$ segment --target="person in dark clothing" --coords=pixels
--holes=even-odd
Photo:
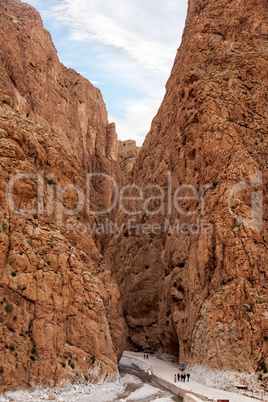
[[[174,378],[174,382],[176,382],[176,379],[177,377],[175,373]]]
[[[145,360],[146,356],[144,353],[144,358]]]
[[[147,357],[147,360],[149,358],[148,353],[146,357]]]
[[[185,383],[186,378],[186,374],[184,374],[183,376],[183,380]]]
[[[189,381],[190,375],[188,372],[187,377],[187,381]]]
[[[180,379],[180,374],[178,372],[177,376],[179,382]]]

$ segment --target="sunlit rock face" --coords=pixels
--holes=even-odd
[[[119,290],[101,253],[101,239],[92,238],[82,225],[95,225],[98,220],[88,214],[85,207],[78,212],[69,214],[64,212],[75,211],[79,201],[79,193],[73,189],[74,184],[85,196],[87,192],[86,172],[104,172],[119,178],[119,168],[117,162],[117,137],[114,124],[109,124],[105,107],[100,91],[74,71],[64,67],[59,61],[49,33],[44,30],[41,19],[37,11],[25,3],[15,0],[0,3],[0,161],[0,226],[0,376],[1,390],[45,384],[54,385],[62,381],[97,381],[117,378],[118,370],[117,363],[123,352],[126,337]],[[90,208],[106,206],[112,196],[112,185],[95,186],[90,199]],[[17,176],[21,173],[27,174],[24,178]]]
[[[106,109],[100,90],[94,87],[90,82],[75,71],[67,68],[60,62],[49,32],[45,30],[39,13],[31,6],[18,0],[7,1],[3,0],[0,5],[1,30],[0,47],[1,66],[0,87],[5,88],[5,92],[13,99],[16,110],[22,115],[26,116],[54,132],[65,147],[73,152],[82,163],[84,169],[89,170],[101,168],[109,173],[116,171],[117,149],[117,137],[114,124],[109,124]]]
[[[118,146],[115,125],[108,122],[106,109],[99,91],[77,73],[64,67],[59,61],[49,33],[43,29],[39,14],[31,7],[16,0],[0,3],[1,72],[0,77],[0,170],[1,177],[0,244],[0,375],[2,389],[46,382],[53,384],[63,380],[116,378],[117,363],[126,342],[122,305],[128,326],[128,347],[164,352],[179,356],[181,362],[214,368],[253,371],[267,364],[267,211],[266,202],[267,166],[267,5],[265,1],[190,1],[184,36],[168,83],[165,97],[141,150],[130,140]],[[91,238],[85,230],[76,230],[78,223],[94,226],[98,221],[84,210],[76,216],[64,216],[63,225],[58,224],[58,200],[54,197],[56,189],[75,184],[86,194],[85,172],[106,173],[116,178],[119,187],[130,182],[136,185],[121,194],[136,196],[132,199],[124,198],[109,216],[121,229],[110,239],[100,234]],[[13,188],[17,208],[10,209],[5,190],[20,171],[43,176],[43,212],[21,216],[16,209],[29,210],[36,208],[39,187],[33,178],[20,179]],[[112,182],[95,181],[89,207],[101,209],[112,204],[114,197]],[[73,210],[78,203],[78,194],[69,188],[62,199],[64,209]],[[121,299],[115,279],[120,287]]]
[[[106,378],[114,379],[117,375],[117,362],[124,349],[125,331],[119,292],[106,263],[93,240],[85,233],[77,232],[74,224],[88,222],[88,218],[83,211],[77,216],[63,216],[62,222],[58,222],[55,188],[66,188],[75,183],[82,191],[86,191],[86,184],[83,171],[75,156],[70,152],[65,152],[57,138],[41,126],[21,116],[5,103],[10,101],[5,94],[0,102],[0,124],[1,184],[0,197],[1,201],[0,216],[1,227],[0,240],[0,337],[1,385],[4,389],[46,383],[54,385],[60,381],[90,378],[93,382]],[[64,194],[63,202],[66,209],[72,210],[77,202],[77,193],[70,187]],[[14,181],[20,172],[28,172],[28,176]],[[43,203],[39,210],[44,210],[39,214],[34,211],[41,199]],[[6,192],[7,188],[11,192],[15,208]],[[42,193],[40,198],[40,171]]]
[[[137,159],[140,149],[141,148],[136,145],[136,141],[132,140],[120,141],[119,139],[118,144],[118,162],[120,166],[120,169],[125,178],[124,183],[128,183],[131,179],[130,177],[133,170],[134,165]]]
[[[268,300],[267,285],[267,150],[268,117],[267,108],[267,37],[268,33],[266,0],[252,1],[190,1],[185,30],[166,89],[166,94],[134,166],[131,181],[144,190],[142,199],[131,200],[125,201],[129,211],[142,211],[135,216],[119,210],[117,220],[124,223],[125,230],[119,240],[115,239],[107,252],[122,295],[124,312],[128,325],[128,347],[175,353],[183,363],[207,365],[212,368],[252,371],[267,363],[267,304]],[[158,211],[154,216],[145,211],[144,200],[148,200],[151,191],[157,199],[151,201],[151,211]],[[147,185],[160,185],[162,190],[155,188],[145,191]],[[153,229],[152,224],[158,224],[158,229]]]

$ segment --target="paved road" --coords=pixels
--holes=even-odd
[[[144,360],[144,354],[126,351],[123,355],[125,357],[138,360],[150,364],[151,368],[153,374],[162,379],[169,382],[177,387],[179,392],[179,388],[187,391],[191,391],[201,396],[206,397],[218,399],[229,399],[230,402],[247,402],[260,401],[254,398],[226,391],[210,388],[203,385],[197,382],[192,379],[188,382],[180,382],[174,383],[174,376],[178,371],[178,365],[168,362],[163,361],[155,357],[156,356],[149,355],[149,359]]]

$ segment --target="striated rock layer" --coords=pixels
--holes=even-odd
[[[132,171],[140,150],[140,147],[137,147],[136,142],[137,141],[132,140],[120,141],[119,139],[118,144],[118,161],[120,168],[121,171],[125,178],[125,180],[126,184],[129,180],[129,177]]]
[[[185,30],[166,89],[166,94],[139,155],[132,174],[132,182],[144,189],[143,199],[153,196],[158,197],[145,204],[138,197],[137,189],[132,189],[137,199],[123,202],[130,212],[143,211],[134,216],[120,210],[116,218],[126,226],[119,240],[112,241],[106,253],[113,266],[113,271],[120,286],[124,311],[129,328],[128,347],[160,351],[177,355],[182,363],[193,365],[204,365],[211,368],[252,371],[265,368],[268,363],[267,279],[268,275],[267,244],[267,144],[268,122],[267,101],[268,39],[267,1],[190,0]],[[144,188],[148,185],[160,185],[162,190],[156,187]],[[194,187],[179,187],[187,184]],[[157,214],[149,215],[150,210]]]
[[[118,288],[94,242],[85,231],[78,232],[73,229],[77,223],[84,224],[86,218],[84,210],[76,216],[63,216],[62,225],[55,220],[62,214],[56,195],[65,187],[75,184],[85,191],[86,185],[81,166],[70,151],[65,152],[57,138],[50,132],[14,111],[6,102],[13,103],[6,95],[1,95],[0,112],[0,175],[1,179],[0,196],[1,203],[0,217],[0,370],[1,390],[45,383],[53,385],[62,380],[87,380],[114,379],[117,375],[117,363],[124,349],[125,330]],[[70,187],[64,191],[62,202],[66,210],[74,209],[78,201],[76,192]],[[22,178],[13,183],[13,177],[21,172],[35,175]],[[6,192],[9,185],[13,199],[7,198]],[[41,177],[39,182],[37,178],[38,172]]]
[[[118,149],[115,124],[108,121],[106,108],[100,90],[94,87],[90,82],[75,71],[67,68],[60,62],[49,32],[45,30],[39,13],[31,6],[18,0],[2,0],[0,6],[0,87],[13,99],[15,108],[21,115],[29,118],[55,133],[65,148],[71,150],[82,164],[84,170],[105,172],[119,179],[119,170],[116,162]],[[97,202],[108,206],[112,196],[112,186],[105,184],[101,190]]]
[[[87,187],[85,172],[104,172],[118,178],[119,170],[117,159],[117,137],[114,124],[109,124],[106,109],[100,91],[74,71],[66,68],[59,61],[49,33],[44,30],[40,16],[31,6],[16,0],[3,0],[0,5],[0,185],[0,376],[1,390],[47,383],[53,385],[62,380],[91,380],[114,379],[117,375],[117,363],[124,349],[125,330],[119,291],[101,254],[101,236],[90,237],[91,228],[99,222],[87,212],[87,208],[101,208],[110,202],[112,195],[112,186],[110,181],[104,187],[102,179],[97,178],[91,189],[89,206],[85,202]],[[20,173],[26,173],[25,178],[13,179]],[[11,196],[7,198],[6,192],[9,187]]]

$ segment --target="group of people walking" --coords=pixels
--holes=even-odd
[[[184,382],[186,381],[186,377],[187,377],[187,381],[189,381],[190,376],[189,372],[188,374],[178,374],[180,373],[174,375],[174,382],[179,381],[180,381],[180,380]]]

